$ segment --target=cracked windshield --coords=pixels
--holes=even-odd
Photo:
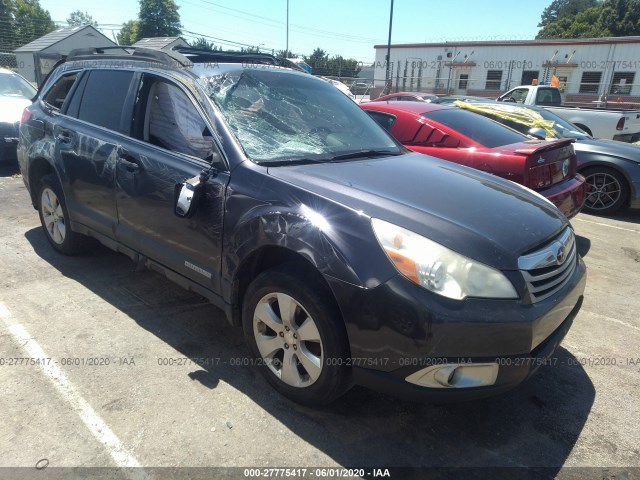
[[[340,160],[340,156],[347,155],[351,158],[370,156],[383,152],[390,155],[398,154],[402,151],[391,138],[353,102],[331,85],[306,75],[286,74],[276,71],[245,70],[204,77],[205,87],[211,99],[220,107],[230,126],[250,158],[257,163],[278,164]]]

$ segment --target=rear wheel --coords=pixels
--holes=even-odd
[[[275,389],[288,398],[300,404],[312,406],[326,404],[342,395],[350,386],[350,370],[347,366],[348,348],[344,326],[338,310],[327,288],[293,271],[274,269],[261,273],[249,286],[243,302],[243,325],[245,338],[261,372]]]
[[[54,249],[64,254],[73,255],[81,252],[84,248],[84,243],[85,237],[77,233],[72,231],[69,225],[69,217],[65,201],[63,192],[58,179],[55,175],[46,175],[40,180],[38,198],[38,210],[42,226],[48,241]]]
[[[623,175],[612,169],[604,167],[593,167],[580,172],[586,177],[586,184],[592,189],[587,194],[584,206],[583,211],[590,213],[604,215],[609,215],[618,211],[625,206],[629,193],[629,187],[627,182]]]

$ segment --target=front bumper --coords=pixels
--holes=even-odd
[[[549,200],[569,219],[573,217],[579,213],[586,199],[586,193],[587,185],[583,176],[577,173],[572,179],[564,181],[547,189],[538,191],[538,192]]]
[[[345,319],[351,350],[351,362],[355,383],[397,396],[417,400],[454,401],[485,397],[500,393],[515,387],[546,363],[568,331],[582,304],[586,278],[586,269],[582,260],[578,258],[578,265],[570,281],[554,295],[538,303],[526,304],[521,301],[503,301],[483,299],[467,299],[461,302],[440,297],[418,286],[399,275],[374,289],[362,289],[334,280],[329,280]],[[497,376],[490,386],[459,388],[452,387],[432,388],[409,383],[406,378],[435,365],[493,363],[497,364]]]
[[[0,159],[5,160],[16,160],[16,150],[18,142],[18,129],[16,124],[0,123]]]

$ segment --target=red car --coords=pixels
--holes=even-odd
[[[584,177],[577,173],[577,161],[571,139],[548,141],[533,140],[488,118],[454,107],[428,103],[393,101],[361,104],[361,108],[409,149],[485,171],[521,184],[537,192],[547,198],[569,218],[578,214],[584,202],[586,186]]]
[[[386,101],[406,101],[423,102],[427,103],[437,101],[439,97],[434,94],[418,92],[398,92],[393,94],[384,95],[375,99],[371,100],[371,102]]]

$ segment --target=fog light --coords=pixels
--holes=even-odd
[[[406,381],[421,386],[432,388],[469,388],[494,385],[497,378],[499,367],[497,363],[477,363],[475,364],[454,364],[434,365],[418,371],[405,378]]]

